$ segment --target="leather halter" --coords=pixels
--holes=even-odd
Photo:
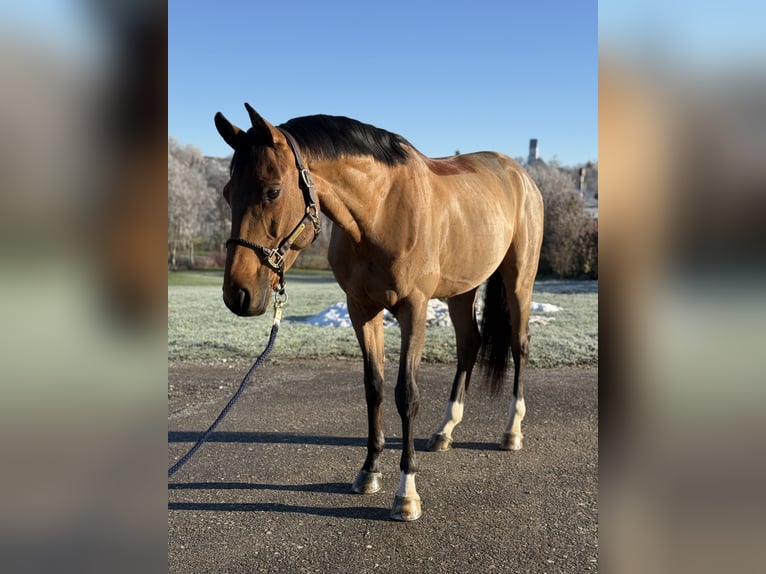
[[[284,287],[284,257],[310,223],[313,227],[313,233],[312,244],[319,235],[321,229],[320,210],[310,173],[303,162],[296,143],[292,135],[282,128],[278,128],[285,137],[295,157],[296,165],[299,172],[299,186],[302,191],[306,207],[304,216],[287,237],[275,248],[269,248],[252,242],[244,238],[234,237],[228,239],[225,244],[227,249],[231,244],[235,244],[252,249],[260,259],[262,263],[278,274],[280,281],[279,287],[282,291]]]

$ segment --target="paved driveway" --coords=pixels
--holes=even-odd
[[[168,495],[168,566],[172,573],[277,572],[549,572],[598,571],[597,474],[597,373],[595,369],[529,370],[526,386],[525,450],[513,453],[495,448],[504,428],[507,400],[493,400],[477,387],[470,388],[464,421],[456,430],[453,450],[442,453],[426,453],[425,444],[441,418],[454,372],[451,366],[423,364],[420,371],[421,410],[416,425],[422,518],[415,523],[398,523],[387,519],[399,476],[398,467],[401,430],[393,399],[394,366],[389,360],[385,404],[387,448],[382,457],[384,484],[382,492],[365,496],[351,494],[350,485],[365,456],[366,420],[360,361],[324,361],[316,362],[272,361],[257,371],[252,384],[209,442],[170,480]],[[235,390],[248,365],[179,363],[169,365],[169,465],[176,461],[211,422]]]

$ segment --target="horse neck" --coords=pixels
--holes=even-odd
[[[343,230],[357,243],[373,229],[373,217],[390,186],[384,174],[384,168],[365,158],[345,158],[341,160],[318,162],[310,166],[314,179],[318,180],[316,189],[321,210],[339,227]]]

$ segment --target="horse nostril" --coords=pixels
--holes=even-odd
[[[250,305],[250,296],[248,291],[243,288],[239,288],[236,292],[237,302],[240,309],[244,311],[248,309]]]

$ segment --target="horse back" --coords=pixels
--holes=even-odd
[[[357,243],[339,230],[334,230],[330,246],[330,263],[343,290],[369,295],[387,306],[414,289],[424,292],[430,297],[447,297],[468,291],[486,279],[499,265],[505,256],[523,219],[523,211],[529,203],[528,197],[538,191],[519,164],[509,157],[495,152],[479,152],[444,158],[428,158],[421,156],[406,165],[398,166],[390,178],[391,188],[382,193],[385,199],[377,213],[375,227]]]

